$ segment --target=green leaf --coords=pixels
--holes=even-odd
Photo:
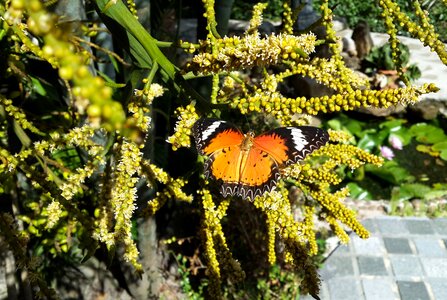
[[[394,120],[386,121],[384,122],[379,125],[380,128],[386,128],[393,132],[400,130],[402,127],[402,123],[403,125],[406,121],[402,119],[392,119]]]
[[[350,182],[347,184],[347,188],[348,186],[350,192],[350,196],[356,199],[361,200],[371,200],[374,198],[373,197],[369,191],[361,187],[356,183],[352,182]]]
[[[447,150],[443,150],[442,152],[441,150],[440,157],[440,158],[446,161],[447,161]]]
[[[342,125],[340,121],[341,120],[336,119],[332,119],[327,122],[328,127],[334,130],[340,130],[342,129]]]
[[[440,151],[447,150],[447,141],[443,141],[441,142],[435,143],[432,147],[433,150]]]
[[[399,166],[395,161],[386,161],[382,167],[378,167],[371,165],[366,165],[365,168],[366,171],[386,181],[396,185],[407,181],[411,181],[415,178],[410,174],[408,170],[404,168]]]
[[[424,123],[419,123],[410,127],[410,133],[411,133],[415,136],[417,141],[428,144],[433,144],[439,142],[446,141],[447,137],[441,128],[431,125]]]
[[[32,76],[30,76],[32,82],[32,86],[33,90],[37,92],[39,95],[43,96],[47,96],[47,92],[46,90],[41,83],[42,82],[38,79]]]

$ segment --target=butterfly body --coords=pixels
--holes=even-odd
[[[280,178],[280,169],[286,166],[301,160],[308,154],[324,145],[328,140],[327,132],[318,128],[305,126],[299,127],[281,127],[256,136],[251,132],[243,134],[235,127],[224,121],[216,119],[201,119],[193,126],[193,133],[199,153],[209,157],[205,163],[205,177],[224,181],[220,191],[224,197],[237,195],[246,198],[252,199],[272,189]]]

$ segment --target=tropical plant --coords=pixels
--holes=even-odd
[[[345,225],[364,239],[370,234],[342,202],[350,190],[339,185],[343,178],[339,168],[343,164],[349,172],[369,163],[381,166],[383,159],[349,143],[349,134],[329,130],[330,142],[301,162],[281,171],[283,175],[275,190],[249,201],[219,195],[215,182],[208,181],[202,174],[203,160],[191,146],[191,129],[201,116],[216,116],[261,131],[274,126],[308,124],[306,115],[353,110],[363,106],[387,107],[400,103],[413,103],[423,94],[437,91],[435,85],[414,86],[404,79],[405,87],[393,90],[377,91],[363,88],[368,84],[344,65],[332,25],[332,11],[327,1],[320,6],[321,19],[304,33],[293,35],[293,24],[296,14],[286,2],[283,7],[282,33],[261,36],[258,32],[265,4],[256,4],[248,27],[242,36],[221,36],[217,29],[214,1],[204,0],[205,34],[200,42],[172,38],[171,43],[158,40],[139,23],[138,8],[133,1],[97,0],[84,3],[71,1],[10,0],[1,2],[0,59],[0,177],[2,198],[0,220],[1,243],[11,251],[3,251],[15,265],[23,294],[54,298],[65,291],[79,296],[98,281],[88,280],[87,273],[78,271],[92,263],[109,268],[94,267],[103,282],[112,275],[121,288],[137,298],[168,297],[175,287],[170,286],[167,247],[204,261],[207,278],[206,295],[212,299],[224,297],[224,289],[236,292],[247,276],[254,276],[276,264],[301,278],[300,291],[318,296],[319,282],[313,257],[319,253],[313,219],[316,215],[327,222],[343,243],[349,240]],[[419,23],[411,21],[389,0],[380,1],[397,69],[404,73],[399,57],[396,22],[431,47],[446,63],[447,53],[418,3],[414,4]],[[319,97],[287,97],[280,92],[279,84],[292,74],[312,78],[331,88],[335,94]],[[152,25],[167,22],[159,31],[174,27],[171,16],[161,19],[161,12],[171,13],[170,1],[151,1]],[[180,271],[170,275],[177,276],[177,289],[194,296],[192,290],[205,284],[187,283],[184,262],[180,261]],[[315,47],[326,43],[333,54],[329,59],[313,56]],[[316,26],[326,27],[326,38],[318,40],[310,30]],[[175,63],[177,49],[190,55],[185,64]],[[161,37],[169,36],[169,32],[158,33]],[[210,88],[203,90],[199,88],[208,83]]]

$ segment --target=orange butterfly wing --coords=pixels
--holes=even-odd
[[[240,182],[238,190],[238,194],[243,198],[248,198],[253,199],[257,196],[262,194],[267,191],[270,191],[280,177],[279,167],[277,162],[273,156],[255,146],[251,147],[241,168]]]
[[[241,145],[244,139],[244,135],[235,128],[227,123],[217,119],[201,119],[193,126],[193,133],[199,153],[210,157],[205,162],[205,175],[207,178],[211,177],[223,181],[221,192],[224,196],[229,195],[234,195],[237,191],[237,187],[239,182],[240,174]]]
[[[324,145],[329,139],[328,133],[321,129],[309,126],[295,127],[283,127],[272,130],[254,138],[250,135],[244,135],[234,127],[223,121],[216,119],[201,119],[193,126],[193,133],[199,153],[210,156],[205,163],[205,175],[222,181],[221,192],[224,197],[236,195],[246,198],[252,199],[272,189],[280,178],[280,168],[302,160],[309,154]]]

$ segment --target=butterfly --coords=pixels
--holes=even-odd
[[[256,136],[251,132],[244,134],[231,124],[222,120],[217,119],[201,118],[193,126],[192,131],[199,154],[208,156],[204,166],[204,173],[207,179],[222,180],[220,191],[224,197],[231,196],[239,196],[243,198],[253,200],[256,196],[264,194],[264,192],[271,191],[281,177],[280,169],[304,159],[309,154],[326,144],[330,137],[325,130],[311,126],[291,127],[280,127]]]

